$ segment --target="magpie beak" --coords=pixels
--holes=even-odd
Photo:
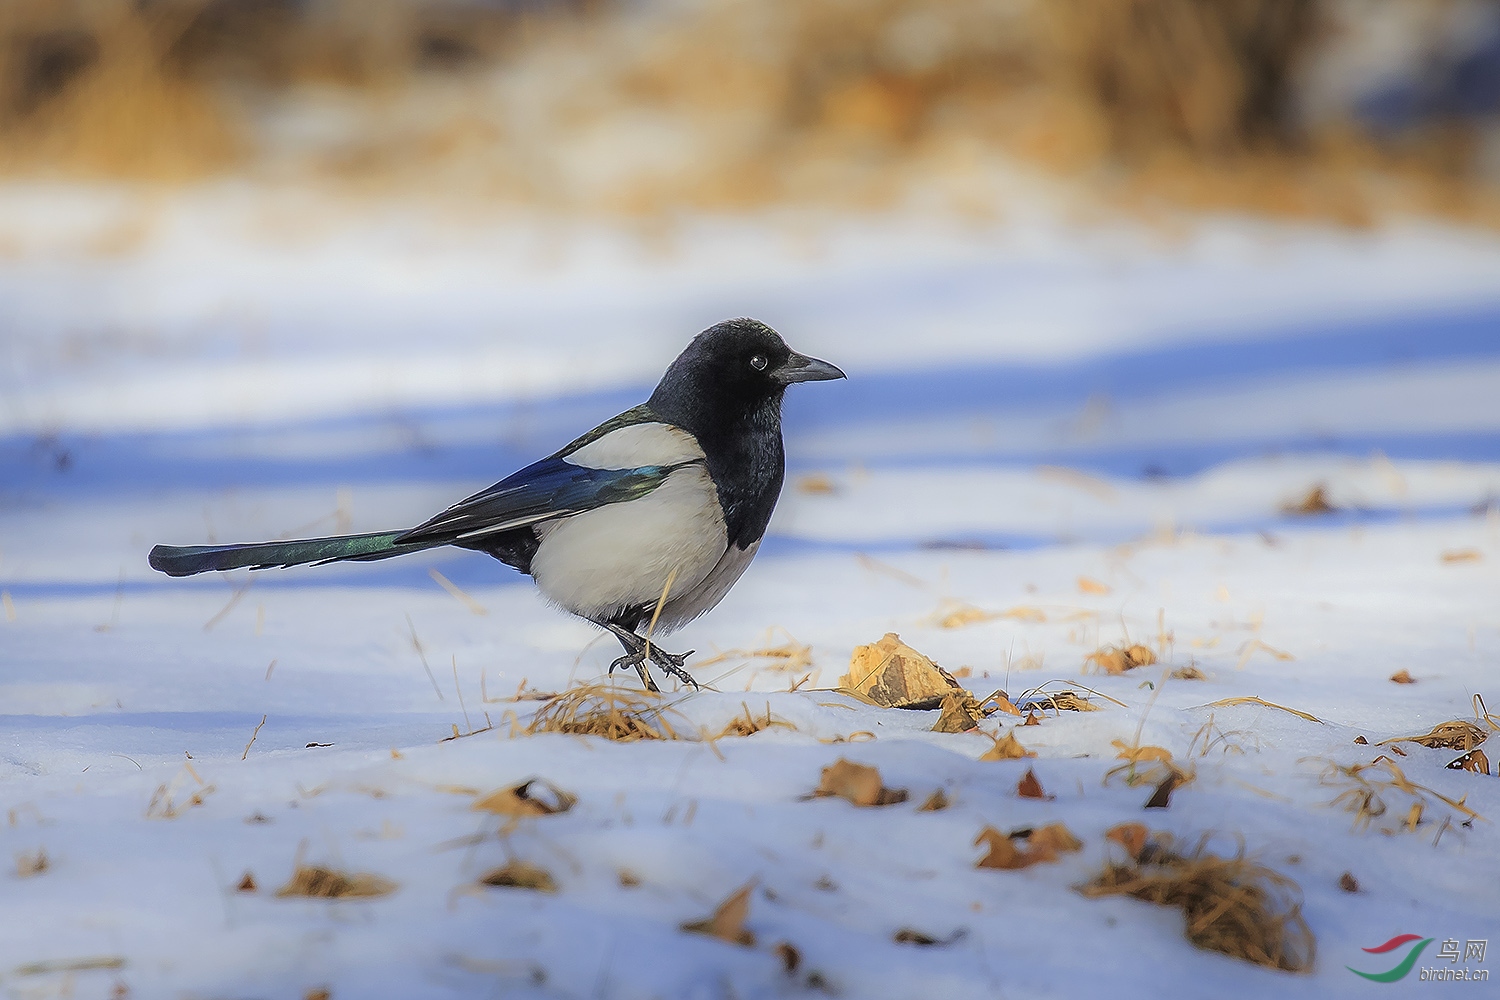
[[[787,385],[801,382],[840,379],[846,377],[844,372],[830,363],[793,352],[781,365],[771,371],[769,375],[773,380]]]

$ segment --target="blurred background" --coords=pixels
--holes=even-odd
[[[1344,486],[1326,462],[1238,508],[1193,508],[1168,488],[1184,478],[1271,458],[1492,462],[1500,458],[1500,2],[1477,0],[28,0],[0,7],[0,511],[11,514],[0,574],[46,586],[68,575],[44,538],[53,512],[101,525],[100,504],[146,503],[78,553],[80,579],[145,579],[148,542],[402,524],[560,445],[578,428],[637,401],[693,332],[730,315],[753,314],[851,372],[850,383],[789,399],[791,467],[832,490],[793,496],[777,530],[805,541],[864,531],[808,509],[874,468],[1067,469],[1156,487],[1147,506],[1128,516],[1079,515],[1056,496],[955,505],[943,535],[990,542],[1126,536],[1159,523],[1260,524],[1280,517],[1289,491],[1324,479],[1339,511],[1486,505],[1472,484],[1425,496]],[[869,530],[886,544],[920,539],[897,524]],[[228,513],[231,489],[261,497]]]
[[[1367,225],[1391,211],[1419,211],[1493,225],[1500,170],[1500,6],[1490,0],[827,0],[576,0],[19,0],[0,11],[0,166],[11,176],[190,182],[227,174],[494,200],[562,211],[643,215],[801,203],[877,208],[934,185],[949,208],[980,215],[1003,206],[1006,192],[989,171],[1008,166],[1081,185],[1116,207],[1230,208]]]

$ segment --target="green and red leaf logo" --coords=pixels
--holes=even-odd
[[[1412,942],[1416,942],[1396,966],[1385,972],[1373,973],[1361,971],[1350,966],[1346,966],[1350,971],[1366,979],[1377,982],[1388,983],[1397,981],[1409,974],[1425,947],[1432,942],[1433,938],[1423,938],[1417,934],[1400,934],[1377,946],[1363,949],[1366,953],[1377,954],[1385,954],[1390,953]]]

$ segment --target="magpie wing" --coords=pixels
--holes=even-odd
[[[575,465],[555,456],[527,466],[498,483],[463,500],[395,539],[396,544],[423,542],[457,542],[525,527],[555,518],[581,513],[604,505],[637,499],[651,493],[674,471],[689,463],[653,465],[622,469],[598,469]]]

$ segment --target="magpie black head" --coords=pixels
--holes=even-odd
[[[843,378],[845,373],[833,365],[792,351],[774,329],[756,320],[745,318],[724,321],[700,333],[668,368],[649,401],[652,410],[695,433],[709,435],[769,412],[779,417],[780,402],[786,387],[792,383]]]

